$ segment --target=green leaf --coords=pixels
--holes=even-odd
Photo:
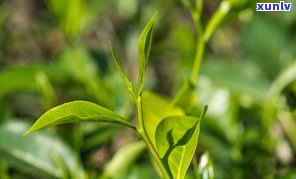
[[[103,80],[99,74],[99,70],[96,65],[94,60],[91,56],[89,52],[85,47],[79,46],[75,46],[70,48],[69,48],[64,51],[59,58],[60,58],[60,66],[62,71],[66,72],[70,79],[74,80],[74,81],[84,85],[86,92],[100,104],[104,106],[112,109],[115,104],[114,97],[110,89],[108,89]]]
[[[161,120],[168,116],[177,115],[184,115],[184,111],[182,109],[175,107],[171,106],[169,101],[162,97],[151,92],[145,92],[142,97],[143,105],[143,112],[144,126],[148,136],[153,145],[155,146],[155,135],[156,129]]]
[[[65,161],[65,165],[72,174],[78,168],[75,168],[75,155],[71,149],[61,140],[56,136],[48,133],[44,131],[39,131],[25,138],[20,137],[30,125],[20,120],[11,120],[8,122],[4,123],[0,125],[0,158],[6,162],[9,166],[17,168],[18,170],[26,173],[30,175],[38,176],[41,178],[61,178],[63,173],[60,173],[60,169],[55,165],[54,161],[51,157],[51,154],[58,154]]]
[[[111,51],[112,57],[117,69],[119,72],[121,76],[121,77],[123,80],[128,89],[134,100],[136,100],[136,96],[133,86],[128,77],[126,73],[120,64],[118,59],[116,55],[113,50],[111,43],[109,43],[110,51]]]
[[[47,76],[49,81],[53,81],[56,83],[61,82],[64,78],[68,78],[67,77],[63,71],[66,71],[60,67],[59,63],[54,63],[52,64],[41,64],[29,66],[19,66],[3,69],[5,70],[0,71],[0,98],[4,96],[19,92],[27,92],[36,91],[38,85],[36,85],[36,78],[38,78],[38,73],[43,73]]]
[[[253,19],[247,23],[242,27],[241,38],[244,43],[243,48],[244,53],[247,54],[250,59],[247,61],[251,61],[255,62],[258,67],[260,67],[262,72],[268,75],[270,79],[275,79],[279,72],[287,66],[289,66],[289,63],[294,61],[293,57],[295,54],[295,50],[293,49],[294,41],[289,34],[284,31],[288,30],[282,25],[282,21],[273,19],[266,16],[259,15],[258,13],[254,13]]]
[[[269,87],[269,83],[265,76],[255,63],[242,61],[240,62],[224,62],[220,59],[214,59],[211,61],[209,61],[203,64],[204,68],[201,71],[202,76],[211,80],[213,84],[217,87],[221,87],[229,89],[234,93],[240,96],[250,96],[255,102],[259,102],[263,100]]]
[[[86,151],[90,151],[95,149],[99,146],[103,145],[111,141],[114,135],[115,135],[122,130],[122,126],[115,126],[111,124],[106,123],[104,124],[100,123],[95,125],[91,123],[87,123],[83,125],[81,125],[81,129],[83,134],[83,143],[82,150]]]
[[[39,91],[43,105],[44,109],[48,110],[49,109],[52,107],[53,107],[57,100],[55,95],[54,90],[50,81],[48,78],[48,76],[42,71],[41,71],[36,74],[36,82],[37,90]]]
[[[51,12],[57,19],[66,36],[69,38],[73,38],[79,35],[80,32],[82,28],[86,25],[84,21],[86,20],[85,8],[85,4],[83,1],[79,0],[72,0],[74,1],[65,0],[57,2],[52,0],[47,0],[49,1],[44,1],[46,2],[48,7]]]
[[[197,102],[196,97],[196,89],[195,85],[190,82],[190,80],[186,80],[184,83],[184,84],[180,90],[176,95],[173,100],[172,99],[171,105],[176,106],[178,106],[182,108],[187,114],[190,113],[193,107],[196,106]]]
[[[59,178],[64,179],[66,179],[70,177],[70,172],[69,172],[65,162],[61,155],[57,154],[58,153],[53,153],[52,155],[52,159],[57,167],[58,167],[61,177]]]
[[[187,170],[191,162],[195,152],[198,140],[199,132],[199,119],[195,117],[181,116],[171,116],[162,120],[158,126],[156,131],[155,138],[157,150],[167,170],[170,174],[172,178],[176,179],[180,179],[184,178]]]
[[[153,167],[152,169],[151,163],[148,162],[150,161],[145,161],[147,162],[142,162],[139,164],[134,165],[129,169],[130,171],[123,177],[121,178],[125,178],[136,179],[138,178],[143,179],[154,179],[159,178],[159,174],[158,176]]]
[[[137,91],[139,95],[142,91],[144,84],[145,73],[148,59],[149,57],[152,40],[153,26],[155,19],[157,15],[157,13],[156,11],[144,28],[144,29],[140,36],[138,44],[139,62],[139,66],[138,83],[138,87]]]
[[[106,165],[104,171],[104,173],[102,178],[118,178],[124,174],[124,173],[137,158],[143,152],[145,148],[145,143],[142,141],[138,141],[136,142],[130,143],[124,146],[118,150],[110,161]]]
[[[11,68],[1,71],[0,76],[0,97],[2,97],[9,94],[21,91],[31,91],[35,89],[36,88],[35,79],[34,81],[35,77],[38,67],[14,67],[16,68]]]
[[[135,127],[127,121],[113,112],[99,105],[90,102],[84,101],[73,101],[56,107],[51,109],[41,116],[33,125],[24,135],[25,136],[32,132],[44,127],[49,126],[67,123],[70,123],[86,121],[90,121],[107,122],[120,124],[134,129]]]

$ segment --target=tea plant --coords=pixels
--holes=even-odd
[[[165,101],[163,106],[159,106],[163,110],[153,118],[149,117],[150,110],[147,106],[147,101],[151,100],[152,103],[159,103],[159,100],[151,99],[153,95],[148,93],[143,93],[145,74],[148,59],[152,40],[153,24],[157,14],[156,12],[145,27],[140,37],[138,45],[139,61],[140,62],[137,88],[135,89],[124,71],[110,45],[111,52],[117,69],[126,85],[137,108],[138,120],[137,125],[131,123],[127,120],[116,114],[108,109],[93,103],[85,101],[76,101],[63,104],[48,111],[39,118],[31,128],[27,131],[25,135],[46,126],[68,123],[87,121],[92,121],[114,123],[128,127],[135,131],[140,136],[147,146],[164,178],[184,178],[196,149],[199,132],[199,126],[200,120],[205,116],[206,108],[199,118],[194,116],[187,116],[182,109],[170,104]]]
[[[163,178],[184,178],[189,167],[196,150],[200,127],[200,121],[204,118],[207,108],[205,106],[199,117],[196,116],[196,108],[198,108],[196,100],[196,87],[199,73],[207,42],[220,25],[249,5],[251,2],[227,0],[223,1],[204,29],[201,19],[201,14],[203,7],[203,1],[197,1],[193,3],[190,1],[184,0],[183,3],[190,11],[196,27],[197,42],[195,55],[190,76],[184,83],[182,87],[175,97],[171,100],[167,100],[154,93],[143,91],[146,69],[153,37],[153,28],[157,13],[155,13],[146,25],[140,36],[138,43],[139,65],[137,86],[133,84],[124,70],[110,43],[110,51],[116,67],[137,109],[137,123],[135,124],[124,118],[112,111],[100,105],[85,101],[75,101],[63,104],[49,110],[39,118],[29,130],[23,135],[27,135],[35,131],[47,126],[69,123],[77,123],[86,121],[90,121],[112,123],[127,127],[138,134],[145,144],[150,153],[157,168]]]

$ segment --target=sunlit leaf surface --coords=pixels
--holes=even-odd
[[[199,132],[199,119],[194,117],[180,116],[171,116],[162,120],[158,126],[156,131],[155,138],[157,150],[161,158],[167,169],[170,173],[171,177],[176,179],[180,179],[184,178],[187,170],[191,162],[193,156],[195,152],[198,140]]]
[[[75,101],[73,102],[69,102],[51,109],[41,116],[34,124],[25,134],[26,135],[41,128],[48,126],[57,125],[59,124],[70,123],[86,121],[91,121],[108,122],[120,124],[132,127],[132,125],[127,121],[111,111],[103,107],[93,103],[85,101]]]

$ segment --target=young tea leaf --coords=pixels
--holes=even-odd
[[[44,127],[49,126],[67,123],[72,123],[86,121],[90,121],[107,122],[120,124],[134,129],[135,127],[127,121],[113,112],[99,105],[90,102],[84,101],[73,101],[56,107],[51,109],[41,116],[33,125],[24,135],[25,136],[35,131]]]
[[[117,69],[118,70],[130,93],[135,100],[136,98],[135,92],[133,86],[128,77],[126,73],[120,64],[118,59],[113,50],[111,43],[109,43],[110,50],[112,55],[112,57]]]
[[[157,127],[155,138],[157,150],[167,170],[173,179],[183,179],[194,155],[196,148],[198,140],[199,132],[199,119],[194,117],[182,116],[171,116],[162,120],[160,124]]]
[[[138,87],[137,91],[139,95],[142,91],[144,84],[145,73],[150,51],[152,40],[153,26],[155,19],[157,15],[157,12],[154,13],[154,14],[148,22],[145,27],[143,31],[140,36],[138,44],[139,62],[139,66],[138,83]]]

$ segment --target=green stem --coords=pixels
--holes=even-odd
[[[223,0],[225,1],[222,1],[218,9],[211,18],[206,28],[203,36],[205,41],[208,41],[209,39],[215,31],[216,31],[223,21],[225,17],[229,12],[231,8],[231,4],[227,1]]]
[[[203,58],[205,46],[205,42],[204,38],[202,25],[201,20],[201,16],[203,4],[203,0],[199,0],[196,5],[196,9],[193,11],[191,11],[191,15],[194,21],[196,30],[197,39],[197,43],[195,51],[195,55],[193,63],[192,71],[191,73],[190,82],[195,85],[197,83],[197,79],[199,74],[200,68],[201,63]]]
[[[197,82],[198,77],[202,60],[204,55],[205,47],[206,43],[215,31],[221,24],[227,14],[228,14],[231,7],[228,1],[222,1],[217,11],[216,11],[206,27],[205,31],[203,32],[201,24],[200,18],[202,3],[200,2],[197,7],[198,7],[196,11],[192,12],[192,18],[194,19],[196,27],[197,37],[197,41],[196,52],[192,69],[191,77],[190,79],[193,84],[196,84]]]
[[[205,42],[203,36],[200,36],[198,39],[198,40],[196,48],[196,52],[193,64],[191,76],[190,81],[192,84],[196,84],[197,82],[198,77],[200,69],[201,63],[203,58],[205,47]]]
[[[145,129],[143,115],[142,100],[142,96],[141,94],[142,93],[138,94],[136,105],[137,106],[138,118],[138,127],[137,131],[138,133],[144,141],[147,146],[149,151],[152,155],[163,176],[166,179],[170,179],[170,177],[164,165],[163,164],[161,159],[157,152],[156,148],[155,148],[150,139]]]

